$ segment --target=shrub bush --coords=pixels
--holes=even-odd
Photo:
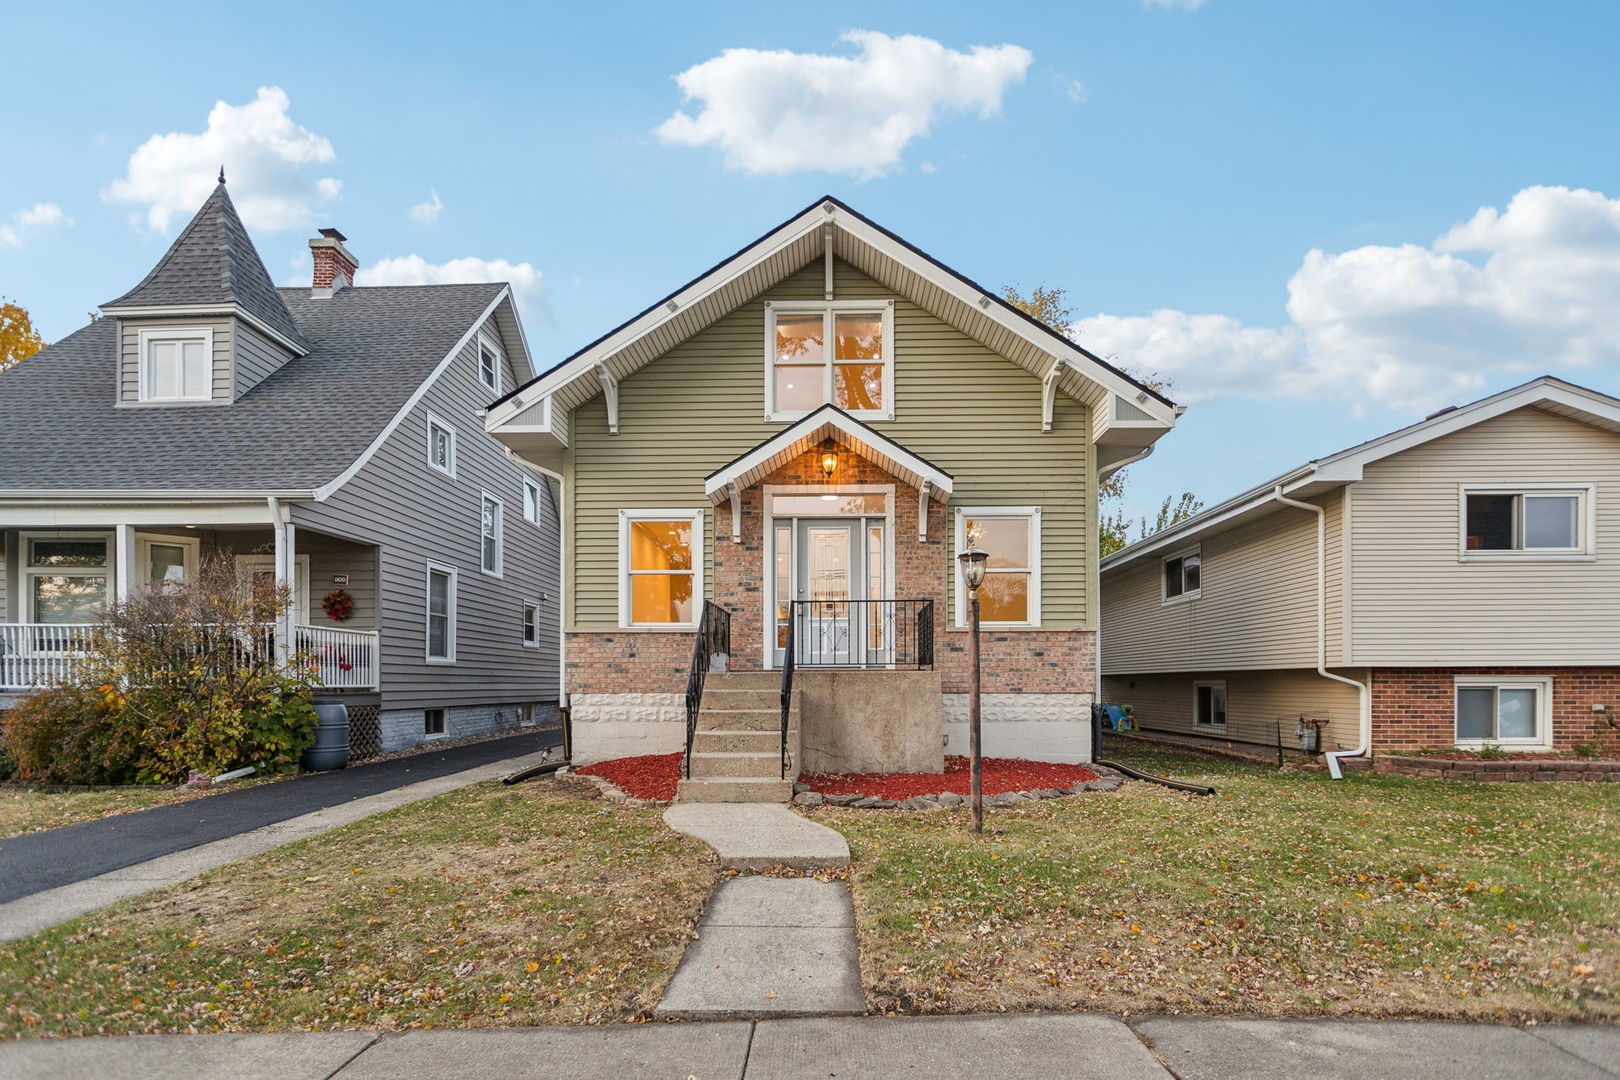
[[[13,759],[18,778],[29,782],[95,784],[182,782],[192,768],[210,775],[248,765],[270,772],[290,771],[313,740],[316,716],[307,696],[313,685],[310,666],[295,658],[285,666],[277,663],[269,626],[291,601],[285,589],[256,588],[227,557],[206,560],[196,582],[142,591],[106,611],[71,680],[33,693],[7,715],[0,752]]]

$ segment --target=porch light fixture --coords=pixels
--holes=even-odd
[[[823,453],[821,459],[821,467],[825,477],[829,480],[831,480],[837,468],[838,462],[837,452],[829,447]]]
[[[980,603],[978,592],[984,581],[988,553],[974,546],[960,553],[957,557],[969,596],[968,604],[970,685],[969,690],[969,734],[972,828],[976,835],[981,834],[983,827],[982,755],[981,740],[981,668],[980,645]]]

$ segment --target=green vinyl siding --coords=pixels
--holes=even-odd
[[[764,422],[764,301],[823,299],[824,266],[818,261],[737,309],[622,382],[619,388],[620,435],[608,435],[605,404],[600,395],[574,411],[566,465],[574,547],[566,570],[573,628],[607,629],[618,625],[618,510],[687,507],[705,509],[705,583],[712,596],[712,551],[716,523],[729,530],[729,506],[712,507],[704,493],[705,476],[789,425]],[[1086,406],[1060,394],[1056,400],[1052,433],[1041,433],[1041,380],[840,260],[834,267],[837,299],[895,299],[893,359],[896,419],[871,426],[954,476],[953,505],[1041,505],[1042,511],[1042,623],[1049,629],[1096,625],[1091,599],[1094,570],[1094,461]],[[948,575],[953,539],[947,534],[939,572]]]

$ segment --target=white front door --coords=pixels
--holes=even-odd
[[[308,625],[310,611],[309,578],[309,556],[297,554],[294,561],[294,579],[292,583],[293,612],[295,623]],[[275,582],[275,555],[237,555],[237,566],[245,573],[250,574],[254,587],[274,588]]]
[[[889,662],[891,606],[883,603],[886,556],[884,523],[876,518],[847,518],[826,520],[798,519],[791,530],[778,528],[778,540],[791,537],[792,551],[787,564],[797,569],[792,578],[794,632],[797,664],[828,666],[862,666]],[[785,633],[778,633],[779,645],[785,645]]]

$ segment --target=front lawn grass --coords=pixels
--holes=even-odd
[[[1131,750],[1121,760],[1151,772],[1215,786],[1220,795],[1205,799],[1134,781],[1115,795],[1084,795],[987,811],[987,835],[976,841],[967,831],[965,813],[817,810],[815,816],[848,836],[868,1003],[880,1011],[939,1013],[1032,1009],[1403,1016],[1461,1019],[1620,1020],[1620,785],[1573,783],[1475,783],[1359,775],[1337,783],[1320,772],[1285,772],[1196,754]]]
[[[648,1016],[677,964],[719,870],[706,845],[666,829],[657,809],[612,806],[583,781],[548,778],[510,787],[487,783],[407,806],[206,874],[192,881],[0,947],[0,1036],[528,1025],[565,1022],[596,1023]]]

